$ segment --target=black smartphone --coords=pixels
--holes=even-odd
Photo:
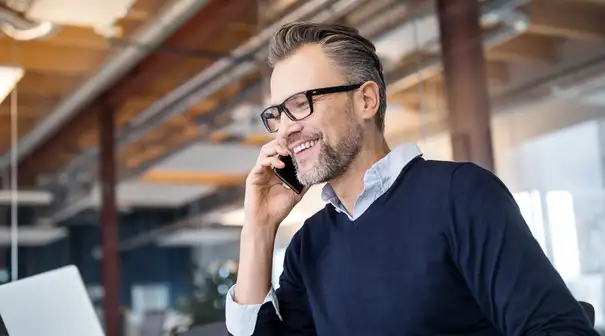
[[[304,187],[297,178],[296,175],[295,165],[291,156],[284,156],[278,155],[278,159],[285,163],[285,168],[273,168],[275,175],[285,184],[292,190],[297,194],[301,194],[304,189]]]

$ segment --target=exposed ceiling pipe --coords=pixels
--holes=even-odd
[[[137,30],[132,39],[133,43],[117,52],[112,56],[91,76],[71,94],[63,100],[32,130],[27,133],[19,142],[18,160],[20,161],[29,154],[42,142],[53,134],[87,104],[99,97],[101,93],[123,76],[141,60],[169,37],[204,5],[208,0],[173,0],[159,13],[156,19]],[[0,160],[0,170],[6,168],[10,162],[11,155],[9,151]],[[138,45],[145,45],[149,48],[139,48]]]
[[[15,40],[26,41],[38,39],[50,36],[59,28],[50,22],[45,21],[41,22],[30,20],[24,17],[19,13],[5,6],[0,5],[0,31]]]
[[[138,139],[154,128],[159,126],[171,117],[186,110],[190,106],[206,98],[224,86],[254,71],[257,66],[254,60],[265,59],[266,45],[274,31],[280,26],[285,23],[307,18],[322,5],[325,5],[325,1],[307,1],[298,11],[291,13],[266,29],[233,52],[231,56],[220,60],[158,101],[136,118],[131,125],[121,132],[120,145],[122,147]],[[515,33],[519,34],[528,27],[522,24],[529,19],[513,11],[530,0],[493,0],[485,3],[482,7],[481,20],[486,23],[493,23],[502,22],[505,28],[493,34],[486,41],[486,46],[492,46],[506,40],[507,36],[512,37]],[[356,8],[359,1],[353,0],[342,0],[334,3],[330,8],[333,13],[340,13]],[[426,16],[435,15],[434,11],[426,11]],[[325,16],[326,10],[320,15],[323,20],[329,19]],[[404,25],[410,25],[409,19]]]
[[[225,57],[217,61],[197,75],[160,99],[152,105],[128,125],[119,131],[118,140],[118,148],[123,148],[128,144],[143,136],[152,129],[160,125],[171,116],[184,112],[192,105],[204,99],[221,88],[256,70],[258,66],[257,61],[266,59],[266,46],[273,33],[282,25],[289,22],[303,20],[326,20],[335,14],[344,15],[361,4],[364,0],[310,0],[294,10],[250,39],[245,43]],[[64,170],[69,176],[81,170],[82,166],[90,162],[98,153],[98,146],[84,152],[71,161]]]
[[[287,22],[302,20],[316,19],[318,15],[322,15],[326,21],[326,13],[343,15],[353,9],[355,5],[360,4],[363,0],[344,0],[334,3],[334,0],[316,0],[307,2],[300,7],[289,13],[280,20],[253,37],[239,48],[232,52],[230,56],[219,60],[194,78],[167,95],[163,99],[174,96],[177,90],[185,91],[193,89],[195,96],[191,98],[191,92],[184,98],[177,100],[171,101],[171,109],[182,112],[211,93],[253,71],[258,67],[254,57],[255,53],[264,53],[269,39],[273,33],[280,26]],[[62,185],[58,181],[63,176],[73,176],[88,170],[98,152],[98,146],[84,152],[71,161],[61,173],[56,174],[54,179],[46,181],[45,185],[50,186],[55,184]],[[60,205],[59,216],[56,211],[51,216],[54,221],[65,219],[72,212],[63,212],[64,208],[69,207],[70,201],[78,197],[69,192],[67,198]],[[123,148],[132,138],[132,130],[121,130],[120,134],[130,134],[130,138],[119,137],[118,148]],[[202,91],[190,83],[197,78],[198,82],[207,78],[215,81],[205,88],[202,82]],[[259,90],[260,86],[255,85],[243,91],[240,97],[244,97]],[[204,115],[205,117],[224,112],[221,108]],[[151,109],[158,104],[166,104],[160,101],[153,105]],[[140,130],[135,136],[145,135]],[[229,102],[226,106],[234,107]]]
[[[277,29],[286,23],[302,20],[327,21],[336,14],[340,16],[344,15],[360,4],[361,0],[342,0],[338,1],[328,0],[309,0],[295,10],[289,13],[231,52],[229,56],[219,60],[159,100],[133,120],[130,126],[134,129],[139,128],[133,134],[128,134],[127,138],[137,139],[139,134],[147,131],[166,120],[171,116],[183,111],[171,107],[178,103],[180,105],[193,104],[233,81],[257,69],[256,61],[265,58],[266,48],[271,37]],[[224,74],[236,72],[234,76],[228,76],[230,80],[226,80]],[[200,95],[200,90],[208,93]],[[161,114],[161,118],[155,118]]]
[[[502,27],[490,32],[484,36],[484,48],[487,49],[505,42],[521,34],[526,30],[530,23],[529,17],[523,13],[514,9],[515,7],[507,7],[511,10],[507,12],[499,12],[499,17],[502,21]],[[441,62],[440,58],[436,58],[418,68],[413,69],[411,74],[401,79],[406,83],[416,81],[420,76],[416,73],[419,71],[426,73],[441,70]],[[171,230],[177,230],[191,222],[193,218],[198,218],[202,221],[208,217],[201,214],[196,217],[189,217],[182,221],[173,225],[169,225],[158,232],[163,234]],[[134,240],[137,242],[136,246],[140,246],[145,243],[151,243],[158,235],[136,237],[142,241]],[[493,15],[486,11],[484,15]],[[442,126],[441,123],[436,123]]]
[[[583,61],[563,69],[554,74],[529,81],[507,91],[493,98],[491,103],[494,107],[494,112],[502,112],[511,111],[532,104],[542,103],[556,99],[564,99],[577,98],[588,95],[603,89],[605,86],[605,53],[601,52]]]
[[[530,23],[530,17],[521,11],[516,9],[520,2],[525,1],[518,0],[516,6],[510,5],[515,1],[495,1],[501,3],[505,4],[501,7],[490,10],[486,9],[482,10],[481,22],[486,23],[496,23],[491,20],[497,20],[503,24],[500,27],[486,33],[483,37],[484,41],[483,45],[485,49],[489,49],[521,35],[526,31]],[[423,61],[421,65],[415,64],[393,71],[386,77],[393,79],[389,86],[389,89],[398,91],[403,90],[417,84],[421,80],[428,78],[439,73],[442,69],[442,64],[441,57],[436,56]],[[430,41],[420,48],[434,52],[439,51],[439,42]]]
[[[267,28],[231,53],[229,57],[223,58],[152,105],[128,126],[120,131],[119,142],[119,147],[122,148],[141,137],[155,127],[159,126],[166,120],[172,116],[183,112],[192,105],[204,99],[226,85],[255,70],[257,66],[255,60],[264,59],[268,40],[276,29],[284,23],[298,20],[314,18],[313,15],[330,4],[327,0],[309,1],[274,24]],[[481,19],[483,23],[496,23],[502,21],[510,20],[510,12],[529,1],[530,0],[492,0],[481,6]],[[93,148],[76,157],[63,171],[69,176],[81,171],[82,166],[89,162],[96,156],[99,148]],[[325,13],[338,13],[342,16],[342,11],[352,9],[359,4],[360,0],[340,0],[333,4],[330,10],[324,10],[322,14],[326,20]],[[435,11],[431,8],[417,15],[413,20],[421,20],[435,15]],[[424,65],[427,71],[434,69],[439,72],[440,62],[438,58],[435,61]],[[414,24],[410,19],[393,29],[387,34],[404,29]],[[438,41],[438,35],[424,43],[423,47],[429,48],[433,42]],[[372,23],[369,19],[360,30],[371,30]],[[407,77],[406,81],[412,79],[407,72],[402,73],[400,69],[398,78]],[[502,42],[502,36],[495,36],[489,40]],[[405,71],[418,72],[418,68],[406,70]]]
[[[299,20],[314,19],[313,15],[322,15],[324,20],[327,20],[326,13],[344,15],[358,4],[362,3],[362,0],[343,0],[332,5],[333,1],[322,0],[309,2],[290,13],[280,21],[268,28],[265,33],[254,37],[245,44],[251,53],[265,53],[268,40],[264,42],[255,42],[261,35],[268,39],[279,26],[286,22]],[[244,75],[256,69],[257,63],[250,58],[246,61],[239,60],[239,65],[229,68],[218,76],[212,86],[195,91],[195,97],[190,97],[175,102],[171,109],[183,112],[192,104],[204,98],[197,95],[208,95],[214,92],[209,90],[218,90],[221,85],[226,85],[240,78]],[[70,162],[67,167],[52,180],[46,182],[48,186],[62,184],[57,182],[63,176],[75,176],[91,168],[90,164],[98,153],[98,146],[83,153]],[[260,91],[261,85],[255,84],[238,93],[237,98],[232,99],[213,111],[202,116],[203,121],[210,119],[215,115],[226,113],[226,109],[232,109],[244,99],[250,95]],[[78,189],[79,193],[68,192],[66,198],[60,203],[58,211],[51,211],[52,222],[60,221],[72,215],[74,211],[65,211],[74,200],[81,196],[81,189],[72,185],[71,188]],[[122,148],[126,144],[123,137],[118,145]],[[239,49],[238,53],[242,56],[243,52]],[[137,169],[135,173],[139,173],[142,169]],[[254,43],[255,48],[249,47]],[[331,11],[327,9],[331,5]],[[309,8],[310,4],[314,6]]]
[[[501,43],[523,32],[529,23],[529,19],[524,15],[515,10],[526,1],[522,0],[514,1],[502,0],[488,2],[482,7],[481,20],[484,24],[502,22],[504,27],[486,34],[484,43],[486,48],[492,47]],[[239,69],[237,68],[231,73],[224,73],[220,80],[227,82],[238,78]],[[184,100],[171,107],[176,110],[186,109],[192,102]],[[425,67],[427,68],[419,71],[429,71],[437,65],[436,69],[440,71],[440,60],[436,59]],[[421,19],[429,16],[434,15],[434,11],[426,11],[416,16],[413,20]],[[368,20],[366,25],[358,28],[362,31],[366,30],[373,24],[373,20]],[[189,97],[194,103],[204,98],[193,94],[194,97]],[[409,20],[402,26],[415,24]],[[240,64],[254,64],[251,62],[243,62]],[[429,46],[433,39],[424,45]],[[418,67],[413,70],[418,72]],[[418,78],[416,73],[413,78]],[[403,28],[401,26],[393,30]],[[439,40],[437,36],[434,40]]]
[[[65,197],[54,197],[62,200],[57,203],[55,209],[50,209],[49,214],[44,216],[44,220],[49,223],[57,223],[67,219],[80,212],[90,207],[90,204],[81,201],[89,195],[91,188],[82,188],[79,183],[71,179],[71,183],[67,186],[75,189],[67,190]],[[239,92],[233,97],[227,101],[222,103],[211,112],[202,115],[198,118],[205,120],[210,120],[214,117],[228,112],[234,109],[238,105],[249,99],[253,95],[261,92],[262,84],[259,82],[250,86]],[[121,176],[122,180],[127,180],[131,178],[135,178],[144,171],[150,168],[150,164],[146,163],[129,172],[125,176]],[[157,158],[155,162],[168,157],[173,153],[166,152]],[[76,174],[70,170],[60,175],[72,176]],[[188,144],[192,143],[196,140],[191,140]],[[206,134],[210,131],[200,132]],[[202,123],[202,121],[196,121],[196,123]],[[182,145],[187,147],[187,144]]]
[[[513,112],[519,109],[560,99],[579,98],[605,88],[605,53],[601,53],[575,64],[553,74],[535,79],[510,89],[503,93],[492,98],[491,109],[494,116]],[[443,119],[425,126],[424,136],[430,136],[440,134],[449,130],[447,119]],[[414,132],[404,132],[397,136],[396,142],[414,141]]]
[[[256,59],[249,53],[265,53],[267,40],[272,34],[283,23],[307,18],[294,16],[295,11],[260,34],[254,37],[250,41],[234,51],[231,56],[220,60],[212,66],[164,97],[149,108],[142,116],[147,115],[138,121],[143,127],[122,130],[119,144],[121,148],[142,136],[152,128],[160,125],[171,116],[183,112],[191,105],[200,101],[224,86],[255,70],[257,66]],[[496,23],[501,20],[512,24],[504,24],[505,28],[497,30],[485,37],[487,46],[492,46],[513,37],[511,26],[518,28],[523,27],[522,22],[527,22],[526,17],[513,11],[528,0],[496,0],[485,3],[482,7],[481,21],[485,23]],[[96,148],[88,151],[74,159],[64,171],[66,175],[72,176],[80,171],[86,162],[90,162],[97,152]],[[419,71],[440,70],[440,59],[435,59],[434,61],[423,65]],[[353,0],[338,1],[333,6],[343,6],[335,8],[352,8],[357,2]],[[310,12],[310,6],[325,2],[317,1],[310,1],[298,9]],[[414,67],[410,72],[415,77],[410,77],[409,73],[399,71],[397,75],[412,78],[417,77],[418,68]],[[420,14],[420,18],[436,14],[431,10]],[[429,40],[423,47],[428,47],[433,40]],[[408,19],[403,26],[412,24]],[[401,29],[401,25],[394,29]],[[439,40],[437,36],[434,40]]]

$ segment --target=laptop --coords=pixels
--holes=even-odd
[[[4,326],[0,325],[0,335],[5,336],[104,336],[103,330],[91,302],[79,272],[75,266],[71,265],[6,284],[0,286],[0,320]]]

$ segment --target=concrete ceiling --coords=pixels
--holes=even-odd
[[[183,171],[190,171],[232,174],[239,174],[246,173],[255,163],[258,152],[258,147],[241,146],[240,144],[225,144],[197,143],[178,152],[161,161],[151,169],[156,170]]]
[[[133,208],[176,208],[213,192],[215,188],[210,185],[177,185],[146,183],[131,180],[118,183],[116,192],[118,208],[122,211],[129,211]],[[48,219],[52,222],[57,222],[61,221],[88,209],[99,209],[101,205],[101,197],[99,185],[95,185],[90,193],[67,206],[63,208]]]

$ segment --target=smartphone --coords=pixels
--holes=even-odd
[[[301,194],[304,188],[304,187],[296,177],[296,171],[292,156],[284,156],[278,155],[278,159],[285,163],[285,168],[273,168],[275,175],[285,184],[292,190],[297,194]]]

